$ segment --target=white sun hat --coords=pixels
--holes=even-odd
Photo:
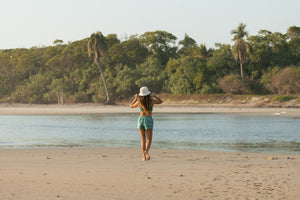
[[[142,87],[141,86],[139,96],[146,96],[150,94],[151,94],[151,93],[146,86]]]

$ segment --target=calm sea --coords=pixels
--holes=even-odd
[[[173,114],[171,115],[157,114],[153,116],[154,122],[153,148],[195,149],[202,150],[225,151],[260,152],[281,153],[300,153],[300,118],[295,117],[273,116],[246,116],[232,115],[210,114]],[[119,147],[140,147],[140,136],[136,127],[137,120],[138,116],[131,114],[122,115],[110,114],[100,114],[98,115],[63,115],[55,116],[51,115],[47,116],[0,116],[0,148],[30,148],[75,147],[79,146],[88,147],[102,146]]]

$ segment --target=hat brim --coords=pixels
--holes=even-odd
[[[140,93],[139,92],[139,96],[147,96],[151,94],[151,92],[149,90],[146,94]]]

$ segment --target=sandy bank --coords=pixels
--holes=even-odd
[[[113,106],[95,105],[84,104],[64,105],[43,105],[21,104],[0,104],[0,115],[64,115],[91,114],[120,113],[126,114],[129,113],[138,113],[138,109],[132,109],[128,106],[122,105]],[[153,113],[198,113],[203,114],[208,113],[215,114],[213,113],[236,114],[260,115],[273,116],[271,115],[280,116],[300,116],[300,108],[267,108],[245,107],[228,105],[202,104],[186,104],[182,105],[170,104],[161,104],[163,105],[156,106]]]
[[[152,157],[151,161],[141,162],[140,149],[130,148],[71,148],[67,149],[0,149],[0,199],[28,200],[33,199],[54,200],[52,199],[75,200],[124,199],[136,200],[165,199],[203,199],[207,200],[224,199],[284,199],[288,200],[300,198],[299,186],[300,182],[300,155],[274,154],[249,153],[212,152],[188,150],[174,150],[152,149],[150,153]]]

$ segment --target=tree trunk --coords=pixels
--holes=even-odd
[[[63,90],[61,90],[60,97],[61,104],[64,104],[64,94]]]
[[[60,103],[60,98],[58,90],[56,90],[57,97],[57,101],[59,105]]]
[[[111,102],[107,86],[105,78],[101,68],[99,62],[95,62],[99,70],[100,74],[102,78],[105,89],[106,95],[107,97],[106,104],[110,104],[113,102]]]
[[[243,79],[244,78],[243,73],[243,64],[244,63],[240,62],[240,67],[241,75],[241,79]]]
[[[58,102],[58,104],[64,104],[64,94],[63,90],[60,91],[56,90]]]

